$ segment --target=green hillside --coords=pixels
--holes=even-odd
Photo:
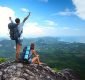
[[[73,69],[73,70],[78,72],[81,77],[81,80],[85,80],[85,75],[84,77],[85,73],[85,43],[80,43],[72,42],[72,43],[60,41],[59,42],[58,38],[44,37],[42,38],[38,38],[24,39],[23,42],[23,47],[30,44],[32,42],[34,42],[35,43],[37,52],[40,54],[40,58],[42,62],[43,60],[43,62],[48,64],[51,67],[57,71],[58,70],[60,70],[64,68],[69,68]],[[14,43],[12,40],[12,42],[9,40],[2,40],[4,41],[0,41],[0,56],[3,57],[14,59],[15,55]]]

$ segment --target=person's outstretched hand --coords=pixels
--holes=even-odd
[[[9,17],[9,20],[11,20],[11,17]]]

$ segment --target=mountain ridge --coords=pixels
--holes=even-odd
[[[35,38],[35,39],[33,38],[31,39],[27,39],[25,40],[24,38],[23,43],[23,47],[27,45],[30,45],[31,42],[34,42],[35,44],[36,51],[38,52],[40,56],[40,60],[45,63],[47,63],[50,67],[54,69],[56,68],[57,71],[57,69],[59,70],[67,68],[67,67],[74,70],[74,71],[78,71],[76,72],[80,73],[82,79],[80,80],[85,80],[85,75],[84,77],[85,71],[85,43],[71,42],[72,43],[61,41],[60,41],[56,38],[37,38],[39,39]],[[10,40],[5,41],[5,40],[1,41],[0,40],[0,44],[3,46],[0,46],[0,57],[3,57],[8,59],[8,58],[12,60],[15,59],[15,50],[14,45],[15,47],[15,42]]]
[[[55,73],[57,72],[53,71],[49,66],[45,65],[47,64],[43,65],[32,64],[20,63],[21,62],[17,63],[14,61],[9,62],[11,61],[0,64],[0,80],[80,80],[78,76],[75,72],[70,69],[64,69],[59,72]]]

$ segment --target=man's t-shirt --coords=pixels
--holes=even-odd
[[[23,32],[23,30],[24,22],[23,22],[19,24],[18,27],[19,33]],[[23,39],[22,33],[19,38],[19,39]],[[11,23],[14,23],[12,20]]]
[[[19,24],[18,27],[19,33],[23,32],[23,28],[24,24],[23,22]],[[23,37],[21,33],[20,39],[23,39]]]

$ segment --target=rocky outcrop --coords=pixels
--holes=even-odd
[[[34,64],[19,63],[13,62],[8,62],[0,64],[0,80],[79,80],[79,79],[75,73],[70,69],[66,69],[62,70],[61,71],[56,73],[55,71],[54,71],[49,67],[45,64],[40,65]]]

